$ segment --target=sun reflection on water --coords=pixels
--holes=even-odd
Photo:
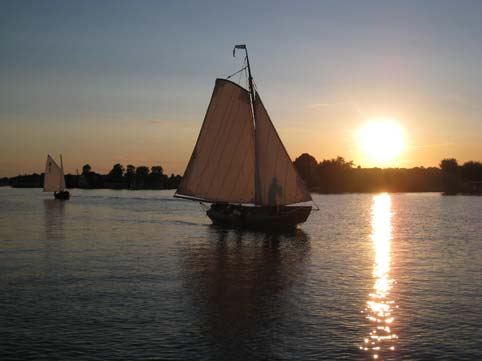
[[[398,337],[392,330],[395,319],[393,315],[393,310],[399,307],[390,298],[390,292],[393,286],[394,281],[390,276],[391,254],[390,256],[391,234],[391,218],[392,214],[391,207],[391,197],[386,193],[384,193],[373,197],[372,211],[372,229],[371,238],[375,253],[375,260],[373,272],[373,277],[375,281],[372,292],[369,295],[364,312],[370,324],[371,331],[359,348],[371,353],[374,359],[382,359],[384,354],[395,351],[395,343]]]

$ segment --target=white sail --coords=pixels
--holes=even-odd
[[[257,93],[254,106],[256,123],[255,127],[256,161],[256,204],[263,205],[284,205],[310,201],[312,200],[311,196],[304,183],[294,167],[292,162],[278,135],[258,94]]]
[[[66,187],[65,182],[65,178],[63,164],[62,155],[60,155],[61,167],[60,187],[60,191],[64,191]]]
[[[65,180],[63,170],[61,166],[60,168],[50,155],[48,155],[46,163],[45,171],[44,176],[44,192],[59,192],[64,191],[65,187]]]
[[[222,79],[217,79],[211,100],[195,147],[176,195],[190,197],[211,202],[254,203],[255,186],[254,129],[249,92],[233,82]]]

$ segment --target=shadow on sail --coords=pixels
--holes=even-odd
[[[189,248],[183,258],[182,272],[184,286],[191,296],[193,318],[199,323],[195,326],[207,339],[211,354],[215,354],[215,359],[237,360],[260,359],[277,359],[271,348],[273,334],[280,329],[290,314],[290,304],[294,301],[290,294],[293,285],[303,273],[303,266],[310,250],[310,242],[308,236],[302,230],[294,230],[288,233],[263,233],[229,230],[212,226],[209,230],[213,242],[196,244]]]

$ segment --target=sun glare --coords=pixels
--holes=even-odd
[[[384,166],[389,165],[401,154],[405,146],[405,137],[403,129],[393,120],[389,119],[378,119],[370,122],[361,128],[358,132],[358,139],[360,148],[366,161],[372,165]]]

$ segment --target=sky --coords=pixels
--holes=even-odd
[[[99,173],[108,172],[115,163],[153,166],[161,164],[167,173],[183,173],[200,129],[216,78],[224,78],[242,67],[243,56],[232,57],[233,44],[247,43],[254,78],[265,105],[292,159],[306,152],[319,160],[341,156],[362,166],[376,166],[361,152],[357,139],[358,130],[373,119],[394,119],[404,131],[405,147],[401,154],[386,165],[395,167],[436,166],[442,158],[454,157],[461,163],[470,160],[482,160],[482,1],[472,1],[117,1],[8,1],[0,0],[0,177],[43,171],[47,152],[57,158],[62,153],[66,172],[74,172],[88,162]]]

